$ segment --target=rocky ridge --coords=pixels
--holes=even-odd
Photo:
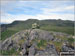
[[[59,42],[63,42],[62,41],[66,43],[67,43],[67,41],[62,39],[57,36],[59,36],[63,37],[64,36],[68,38],[72,36],[63,33],[57,32],[50,32],[38,29],[30,29],[28,30],[24,30],[15,34],[9,38],[8,38],[4,41],[2,42],[1,47],[0,49],[5,50],[11,50],[13,47],[17,53],[18,51],[18,54],[16,55],[26,56],[24,55],[29,56],[59,56],[56,48],[54,44],[50,43],[53,42],[57,42],[55,41]],[[59,38],[56,38],[57,37]]]

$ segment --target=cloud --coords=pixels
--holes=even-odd
[[[68,10],[73,10],[74,12],[74,6],[69,6],[64,9]]]
[[[74,14],[74,6],[67,6],[63,8],[60,7],[56,8],[49,9],[51,8],[44,8],[42,9],[44,14],[49,14],[53,12],[65,12],[65,11],[69,12],[73,12]]]
[[[60,14],[52,14],[52,13],[48,15],[42,14],[38,14],[34,16],[30,15],[26,15],[22,14],[20,15],[16,15],[6,14],[5,18],[4,16],[2,17],[0,18],[2,18],[1,21],[3,23],[10,23],[16,20],[20,20],[23,21],[29,19],[37,19],[41,20],[48,19],[57,19],[70,20],[74,20],[74,17],[75,15],[71,14],[66,14],[60,15],[62,14],[58,15]]]
[[[1,1],[1,11],[0,9],[1,13],[1,22],[5,22],[3,23],[7,22],[5,23],[10,23],[16,20],[26,20],[30,18],[42,20],[45,19],[60,19],[58,18],[65,20],[74,20],[74,2],[72,1],[19,1],[15,0],[17,1]]]
[[[26,20],[30,18],[34,18],[32,19],[38,18],[36,16],[28,15],[26,15],[22,14],[18,15],[6,14],[4,17],[4,15],[0,17],[2,18],[1,21],[3,23],[10,23],[16,20]]]

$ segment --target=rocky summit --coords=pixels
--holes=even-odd
[[[66,39],[72,37],[69,35],[64,33],[56,32],[50,32],[38,29],[31,29],[27,30],[24,30],[19,32],[8,38],[3,41],[2,41],[0,49],[3,51],[10,51],[11,52],[12,50],[12,55],[28,56],[59,56],[59,52],[62,50],[66,51],[67,50],[68,52],[69,49],[73,50],[73,48],[69,47],[66,45],[64,46],[62,42],[64,42],[66,44],[68,41]],[[65,40],[64,41],[64,37],[66,37]],[[67,49],[64,48],[65,46],[66,48]],[[59,45],[60,43],[60,47]],[[11,53],[10,54],[11,56]]]

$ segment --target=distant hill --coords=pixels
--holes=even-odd
[[[40,25],[40,29],[49,31],[62,32],[69,34],[74,35],[74,21],[64,20],[59,20],[61,19],[57,20],[54,19],[44,20],[30,19],[29,19],[25,21],[15,21],[10,24],[2,24],[1,27],[2,34],[0,35],[5,38],[6,38],[7,35],[7,37],[10,36],[15,33],[22,30],[29,29],[31,28],[33,23],[36,23]],[[6,33],[11,33],[11,35],[9,34]],[[13,32],[13,33],[12,34],[12,32]],[[5,34],[5,35],[4,36],[4,34]]]
[[[16,27],[14,28],[19,27],[21,27],[21,29],[25,28],[24,29],[30,28],[33,23],[37,23],[41,26],[50,26],[48,25],[53,26],[58,26],[62,27],[60,26],[64,27],[62,26],[67,27],[74,27],[74,21],[64,20],[59,20],[61,19],[57,20],[53,19],[45,20],[41,20],[33,19],[29,19],[25,21],[15,21],[10,24],[2,24],[1,27],[5,27],[9,28],[12,27],[10,28]]]

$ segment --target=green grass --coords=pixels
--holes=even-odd
[[[58,52],[61,51],[62,43],[63,42],[53,42],[56,48],[56,49]]]
[[[66,40],[69,39],[65,36],[54,35],[54,37],[62,40]]]
[[[39,41],[37,45],[40,49],[41,46],[45,47],[45,44],[47,44],[47,41],[45,40],[40,40],[40,43]]]
[[[17,32],[19,31],[9,30],[7,30],[1,33],[1,40],[5,40],[7,38],[11,36]]]
[[[1,55],[11,55],[15,53],[16,55],[16,53],[15,49],[10,49],[12,50],[1,50]]]
[[[48,25],[50,26],[44,26],[39,29],[41,29],[49,31],[61,32],[66,33],[72,35],[74,35],[74,27],[62,27],[56,26],[52,26]]]

